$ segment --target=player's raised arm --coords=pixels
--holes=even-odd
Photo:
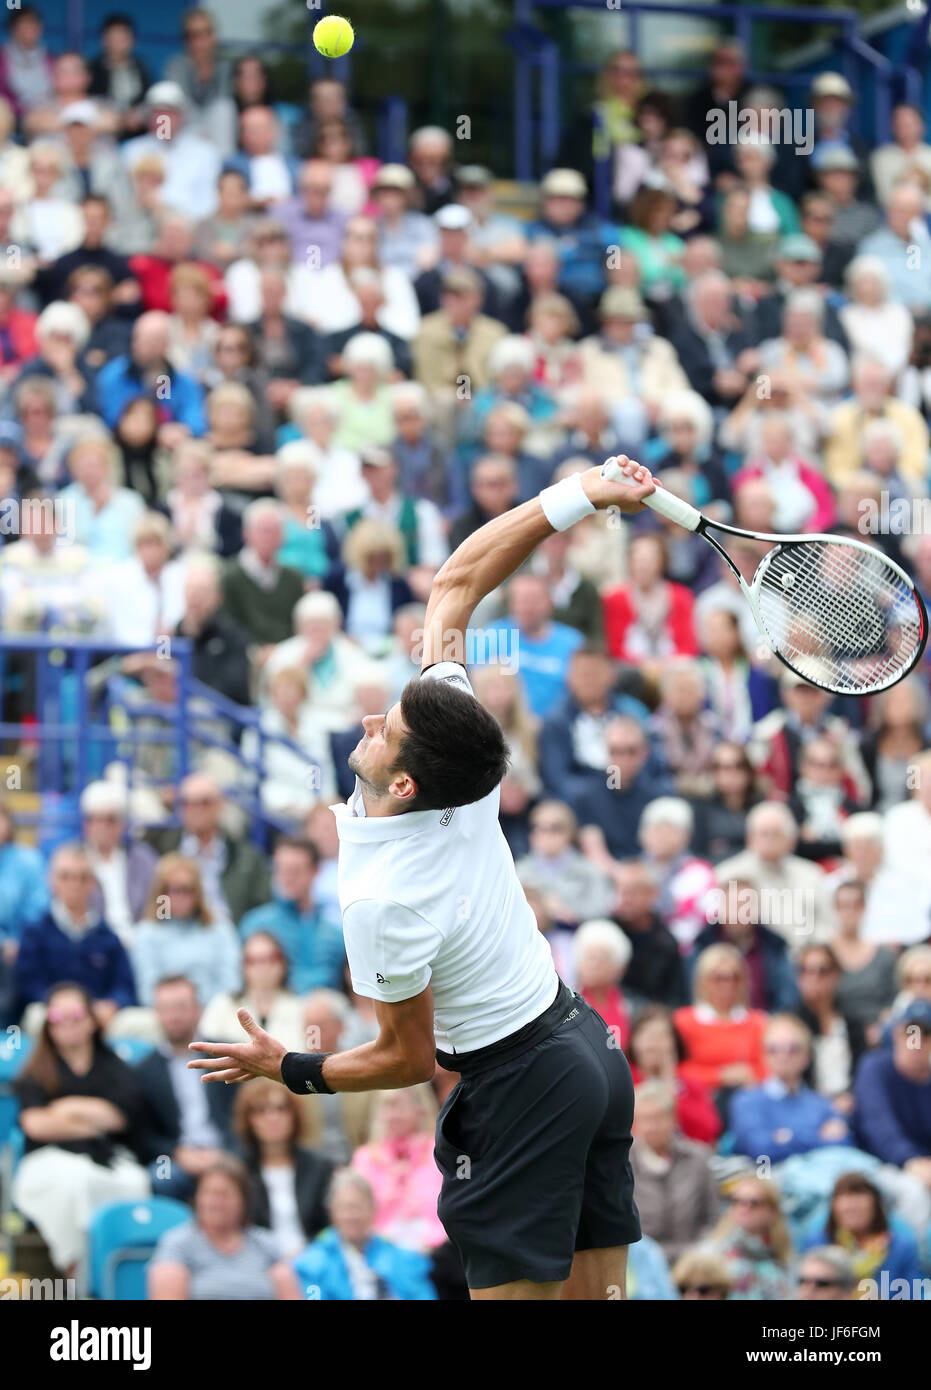
[[[539,496],[490,521],[467,538],[448,559],[435,577],[425,621],[422,665],[424,669],[442,660],[455,660],[465,665],[465,634],[476,604],[514,573],[553,530],[565,530],[594,511],[614,506],[629,514],[640,510],[643,499],[654,491],[654,483],[649,470],[621,454],[617,460],[629,482],[605,480],[598,466],[574,475],[544,490]]]

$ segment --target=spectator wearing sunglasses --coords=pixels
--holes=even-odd
[[[862,1173],[850,1172],[839,1176],[833,1188],[827,1221],[813,1231],[805,1243],[816,1247],[837,1246],[845,1252],[850,1262],[856,1282],[856,1291],[849,1296],[888,1298],[921,1299],[926,1282],[922,1277],[915,1237],[898,1219],[887,1215],[881,1193],[874,1183]],[[878,1287],[874,1293],[864,1281],[874,1282]]]
[[[160,860],[153,878],[146,919],[136,929],[131,950],[140,1001],[148,1007],[153,1003],[158,982],[167,976],[181,976],[191,981],[202,1004],[221,991],[238,989],[240,978],[240,947],[234,928],[223,916],[217,917],[208,905],[201,876],[196,862],[178,853],[169,853]]]
[[[761,1086],[738,1090],[731,1100],[730,1121],[735,1151],[754,1159],[765,1153],[773,1163],[823,1146],[849,1143],[848,1123],[838,1114],[829,1101],[805,1084],[803,1078],[811,1058],[812,1044],[808,1029],[797,1018],[785,1014],[773,1016],[762,1039],[767,1075]]]
[[[745,846],[747,813],[763,799],[757,785],[755,770],[745,748],[737,743],[719,740],[715,746],[710,767],[713,789],[707,796],[694,799],[692,803],[695,820],[693,847],[697,855],[715,864],[742,851]],[[719,610],[713,615],[715,620],[734,621],[732,614]]]
[[[733,1284],[726,1262],[718,1255],[700,1248],[693,1248],[684,1252],[673,1267],[672,1276],[682,1300],[725,1301],[730,1297]]]
[[[831,946],[810,944],[800,950],[795,959],[796,976],[800,1002],[793,1010],[810,1032],[812,1046],[810,1063],[805,1076],[806,1083],[830,1100],[838,1111],[848,1115],[853,1105],[851,1091],[856,1067],[868,1044],[868,1033],[860,1019],[847,1011],[839,994],[843,976],[837,956]],[[878,1028],[873,1041],[878,1041]]]
[[[749,1008],[749,970],[745,959],[735,946],[722,943],[705,948],[696,959],[693,980],[694,1004],[674,1012],[674,1024],[686,1047],[686,1059],[682,1066],[683,1076],[717,1091],[726,1092],[761,1082],[765,1074],[762,1043],[767,1017],[762,1011]]]
[[[781,1211],[778,1189],[771,1180],[749,1175],[737,1179],[729,1194],[729,1208],[717,1227],[708,1246],[724,1258],[733,1286],[730,1297],[736,1301],[786,1301],[790,1295],[790,1279],[791,1241]]]
[[[807,1251],[799,1262],[796,1284],[796,1298],[800,1301],[840,1301],[851,1300],[855,1297],[856,1277],[851,1258],[847,1251],[836,1245],[819,1245]]]

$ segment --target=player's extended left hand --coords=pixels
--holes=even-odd
[[[208,1054],[208,1058],[189,1061],[187,1068],[204,1071],[203,1081],[239,1082],[255,1077],[265,1077],[281,1083],[281,1063],[288,1049],[263,1030],[244,1007],[237,1010],[237,1017],[248,1037],[246,1043],[214,1043],[203,1041],[195,1041],[189,1044],[189,1050]]]
[[[660,483],[652,477],[650,470],[625,455],[620,455],[612,458],[621,468],[625,476],[624,481],[603,478],[601,467],[590,468],[580,475],[585,492],[591,503],[600,510],[613,508],[626,513],[636,513],[641,509],[644,499],[653,493]]]

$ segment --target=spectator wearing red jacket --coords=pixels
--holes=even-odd
[[[176,213],[167,213],[161,219],[158,236],[150,252],[130,257],[129,266],[140,287],[143,309],[171,312],[173,308],[171,279],[174,268],[183,263],[193,263],[203,270],[213,290],[211,317],[221,321],[225,319],[228,301],[222,274],[214,265],[197,259],[193,254],[195,228],[185,217]]]
[[[0,380],[11,380],[17,375],[22,364],[36,355],[37,349],[35,329],[37,320],[36,313],[16,307],[17,284],[13,278],[0,274]]]
[[[708,1089],[699,1082],[684,1075],[682,1067],[686,1054],[684,1045],[673,1024],[671,1012],[661,1005],[649,1005],[638,1014],[630,1033],[628,1052],[635,1086],[646,1080],[662,1080],[675,1087],[676,1096],[676,1117],[679,1128],[686,1137],[697,1142],[714,1145],[722,1132],[722,1122]]]
[[[604,595],[604,623],[606,644],[610,655],[648,669],[657,668],[671,656],[698,655],[698,648],[693,619],[694,600],[690,591],[684,586],[665,579],[666,551],[662,537],[657,534],[645,534],[632,538],[628,552],[628,582]]]

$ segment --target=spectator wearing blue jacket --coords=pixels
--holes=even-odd
[[[588,191],[584,176],[575,169],[553,169],[545,177],[540,186],[541,204],[538,217],[527,226],[525,233],[529,242],[544,239],[552,242],[560,257],[559,288],[592,306],[605,288],[605,267],[608,248],[616,242],[616,230],[613,225],[585,207]]]
[[[425,1255],[396,1246],[373,1232],[375,1204],[371,1188],[362,1175],[350,1169],[343,1169],[336,1174],[331,1185],[328,1202],[332,1225],[320,1234],[293,1263],[304,1297],[311,1300],[334,1301],[436,1301],[437,1295],[429,1277],[430,1261]]]
[[[113,359],[100,370],[96,381],[101,414],[109,427],[115,429],[127,405],[139,398],[154,400],[161,427],[162,442],[170,446],[172,439],[165,436],[164,425],[183,426],[182,434],[203,435],[206,429],[203,393],[196,380],[171,366],[167,357],[171,325],[168,314],[154,310],[141,315],[134,323],[130,353]]]
[[[49,898],[44,860],[36,849],[18,843],[14,840],[15,824],[11,810],[0,801],[0,1028],[10,1023],[14,1006],[14,965],[25,926],[42,916],[48,908]]]
[[[90,906],[98,883],[86,851],[79,845],[64,845],[55,852],[50,865],[51,902],[47,911],[24,931],[16,964],[15,983],[18,1012],[45,999],[51,987],[64,980],[82,985],[93,999],[98,1020],[104,1026],[119,1009],[136,1004],[135,984],[129,958],[118,937]]]
[[[925,1288],[916,1239],[909,1229],[897,1219],[887,1217],[880,1191],[866,1175],[855,1171],[839,1176],[833,1190],[828,1218],[824,1226],[816,1226],[802,1242],[803,1248],[815,1246],[836,1246],[846,1251],[852,1263],[858,1296],[885,1301],[923,1300]]]
[[[869,1052],[861,1059],[854,1082],[855,1113],[854,1122],[860,1145],[883,1161],[903,1168],[931,1188],[931,1002],[919,998],[903,1008],[891,1028],[891,1046]]]
[[[343,984],[345,952],[340,921],[330,908],[317,904],[312,892],[319,864],[319,853],[310,841],[284,836],[277,842],[273,857],[273,896],[271,901],[246,912],[238,928],[244,941],[258,932],[267,932],[276,938],[289,961],[289,987],[297,994],[302,995],[319,988],[341,989]]]
[[[732,1096],[729,1117],[735,1152],[755,1159],[764,1154],[773,1163],[826,1145],[850,1143],[848,1125],[825,1098],[803,1083],[802,1077],[811,1060],[811,1035],[803,1023],[791,1015],[775,1015],[767,1026],[763,1041],[764,1056],[769,1074],[760,1086],[740,1089]]]

